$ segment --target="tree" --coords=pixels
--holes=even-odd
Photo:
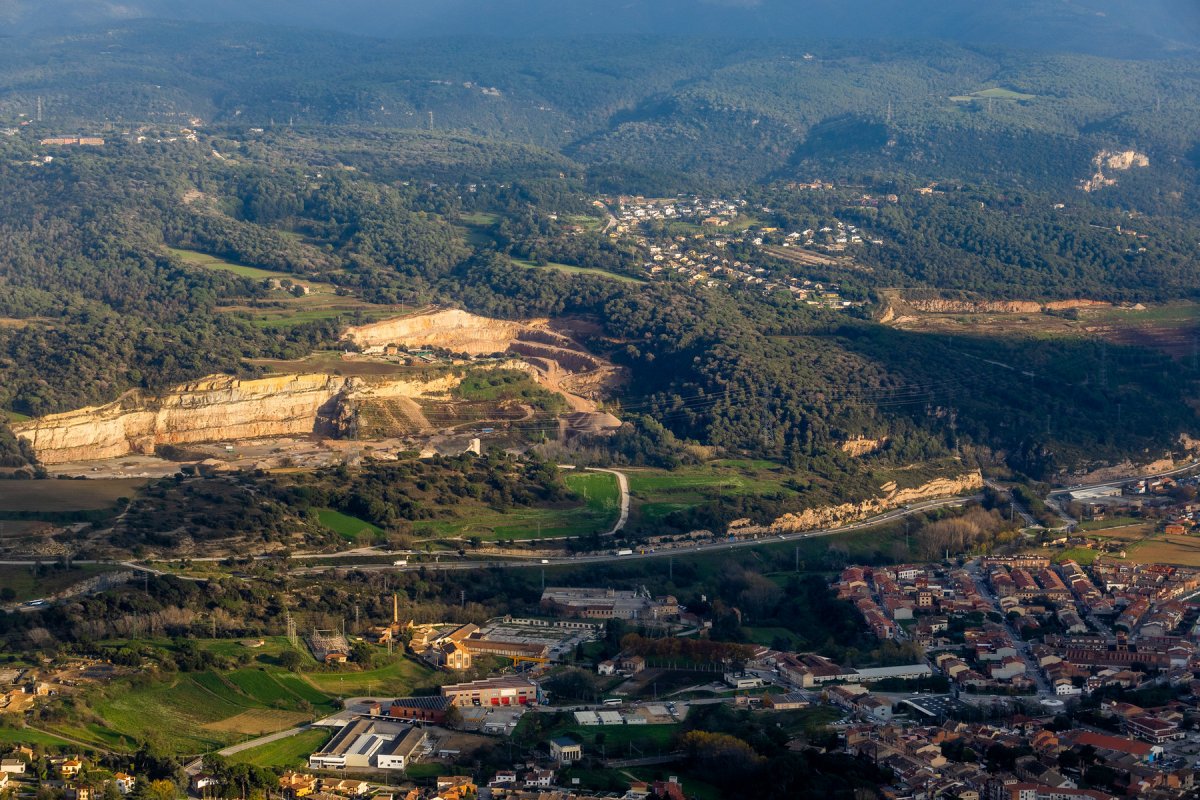
[[[299,671],[304,661],[303,657],[297,650],[289,648],[281,653],[279,658],[281,666],[290,671],[295,672]]]
[[[177,785],[173,781],[162,779],[150,781],[147,787],[146,797],[150,800],[177,800],[179,793]]]
[[[457,706],[452,703],[446,709],[443,723],[447,728],[456,729],[460,727],[463,723],[463,719],[461,711]]]

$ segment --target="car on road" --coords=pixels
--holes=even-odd
[[[44,599],[35,599],[23,603],[24,606],[29,607],[37,607],[41,606],[46,605],[48,601]]]

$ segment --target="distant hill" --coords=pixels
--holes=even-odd
[[[31,0],[0,0],[0,19],[16,34],[39,28],[63,28],[142,17],[213,22],[251,22],[327,29],[389,37],[493,34],[502,36],[607,34],[837,37],[848,39],[934,39],[1132,57],[1151,56],[1200,49],[1200,7],[1192,0],[501,0],[226,0],[127,0],[121,3],[69,0],[49,4]]]

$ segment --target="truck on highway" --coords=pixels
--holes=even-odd
[[[408,566],[408,561],[407,557],[402,559],[398,559],[392,562],[394,566]]]
[[[618,549],[615,554],[618,556],[627,556],[633,554],[633,549]]]

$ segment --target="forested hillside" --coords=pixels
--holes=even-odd
[[[522,160],[538,160],[547,172],[572,171],[568,156],[600,182],[646,193],[740,185],[769,176],[854,179],[884,171],[930,180],[981,179],[1065,193],[1089,175],[1090,159],[1102,148],[1135,148],[1149,154],[1154,178],[1175,185],[1195,181],[1194,149],[1200,144],[1200,62],[1189,56],[1135,62],[1081,55],[1042,54],[930,42],[707,39],[472,40],[396,42],[303,32],[139,21],[77,37],[20,39],[0,53],[0,114],[33,113],[39,95],[47,118],[74,129],[102,119],[260,126],[294,137],[291,125],[368,125],[370,140],[388,139],[395,129],[426,129],[544,149],[513,151]],[[437,145],[432,164],[470,164],[484,145],[459,138]],[[374,149],[346,141],[342,153]]]
[[[1200,16],[1189,0],[1085,0],[1069,3],[1040,0],[964,3],[953,0],[913,0],[901,3],[883,3],[870,0],[625,0],[507,0],[503,5],[483,0],[443,0],[435,4],[414,0],[343,0],[334,8],[321,0],[296,0],[284,6],[265,0],[214,0],[201,4],[170,0],[131,0],[118,5],[69,0],[48,7],[38,3],[11,0],[0,5],[0,17],[19,32],[46,26],[54,29],[141,17],[304,26],[378,36],[412,37],[472,34],[529,36],[606,34],[760,36],[779,37],[800,35],[835,38],[941,39],[1005,45],[1023,48],[1112,53],[1135,57],[1195,47],[1200,43]]]
[[[0,165],[0,408],[29,416],[60,411],[216,372],[250,373],[249,357],[295,358],[336,343],[345,325],[436,302],[498,317],[569,316],[589,321],[592,347],[630,370],[631,381],[614,400],[638,429],[613,445],[670,462],[678,439],[803,467],[815,495],[866,491],[874,471],[949,456],[1003,461],[1034,474],[1168,449],[1196,423],[1189,403],[1197,366],[1127,342],[1098,347],[1094,340],[959,338],[894,330],[870,321],[883,290],[970,291],[985,297],[1159,302],[1196,297],[1200,234],[1194,223],[1200,63],[1186,58],[1133,62],[930,44],[627,40],[392,43],[298,32],[139,22],[77,38],[23,40],[0,56]],[[748,234],[727,251],[768,275],[835,282],[852,306],[839,312],[800,303],[785,293],[647,274],[650,252],[637,236],[613,237],[603,197],[686,189],[737,199]],[[834,221],[857,226],[872,241],[841,257],[798,267],[751,241]],[[1147,162],[1091,193],[1079,191],[1100,148],[1137,148]],[[104,147],[53,147],[38,140],[61,132],[104,133]],[[887,442],[872,455],[853,459],[841,445],[860,436]],[[6,464],[25,459],[5,436],[0,443]],[[675,241],[694,241],[699,226],[683,226]],[[829,188],[811,191],[795,186],[816,178]],[[28,117],[41,95],[44,119]]]

